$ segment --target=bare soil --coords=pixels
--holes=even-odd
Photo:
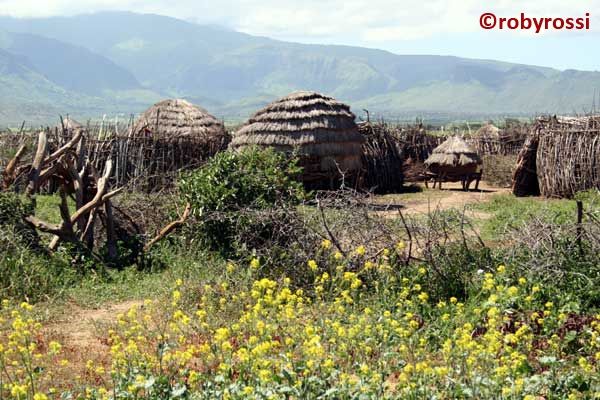
[[[48,340],[55,340],[62,344],[64,358],[69,362],[60,371],[60,376],[53,377],[58,381],[70,382],[73,377],[83,377],[87,380],[105,380],[107,372],[103,373],[103,377],[87,368],[87,364],[91,361],[94,368],[100,366],[106,371],[110,371],[110,345],[108,341],[108,330],[116,321],[118,315],[126,312],[134,306],[139,306],[143,303],[137,299],[124,302],[106,305],[96,309],[86,309],[73,304],[68,305],[62,316],[43,328]]]
[[[460,183],[445,183],[442,189],[436,189],[426,188],[420,184],[416,188],[421,190],[413,193],[386,195],[378,197],[376,202],[381,205],[390,205],[393,210],[383,211],[383,215],[393,215],[397,214],[397,207],[405,214],[426,214],[435,210],[443,210],[452,209],[463,210],[465,206],[489,201],[494,195],[510,193],[510,189],[493,186],[483,181],[479,185],[479,190],[463,191]],[[484,219],[490,216],[486,213],[467,209],[467,216],[480,219]]]

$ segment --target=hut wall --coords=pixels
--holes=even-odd
[[[365,138],[365,143],[363,144],[362,157],[365,170],[363,177],[363,184],[368,190],[372,190],[377,193],[383,193],[396,192],[401,190],[403,185],[403,161],[401,144],[397,137],[391,134],[390,130],[385,129],[385,126],[379,125],[364,124],[360,126],[360,131]]]
[[[111,139],[89,140],[86,146],[89,158],[96,168],[101,169],[110,156],[115,166],[112,178],[116,185],[131,184],[145,190],[158,190],[173,183],[178,171],[199,167],[218,151],[223,150],[227,147],[227,142],[223,139],[207,142],[200,142],[191,138],[164,139],[160,138],[119,136]]]
[[[403,158],[406,160],[410,159],[414,162],[422,163],[430,156],[434,149],[446,140],[446,137],[427,134],[424,130],[418,127],[409,127],[405,129],[398,129],[398,133],[396,134],[401,143]]]
[[[591,189],[600,189],[600,130],[557,130],[553,129],[541,134],[537,151],[536,166],[540,192],[545,197],[562,197],[571,198],[579,191]]]
[[[504,156],[511,155],[517,155],[524,145],[527,135],[518,134],[503,134],[497,137],[474,137],[467,140],[467,143],[474,147],[478,154],[483,155],[500,155]]]

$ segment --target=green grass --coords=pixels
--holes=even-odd
[[[511,194],[500,194],[492,197],[491,201],[469,205],[474,210],[490,213],[491,217],[483,220],[477,221],[484,239],[493,240],[498,240],[509,230],[518,228],[535,218],[539,218],[547,222],[562,224],[569,222],[575,222],[577,217],[576,201],[567,199],[547,199],[535,197],[516,197]],[[600,208],[600,194],[596,191],[583,192],[578,196],[583,202],[585,211],[597,213]]]
[[[61,219],[59,207],[61,202],[59,195],[37,195],[36,198],[36,205],[35,212],[37,217],[42,220],[48,222],[53,223],[57,223],[61,222]],[[73,200],[68,197],[68,202],[71,212],[74,212],[75,205]]]

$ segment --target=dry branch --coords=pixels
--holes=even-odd
[[[166,236],[177,228],[185,223],[191,212],[191,205],[192,204],[188,203],[183,213],[179,219],[170,223],[161,230],[158,235],[148,242],[144,247],[144,251],[148,251],[154,244],[161,240]]]
[[[44,164],[48,164],[60,158],[66,152],[73,149],[75,145],[79,143],[82,136],[82,131],[78,130],[72,138],[63,146],[54,152],[45,159],[44,160]]]
[[[26,189],[26,194],[30,196],[34,195],[38,189],[38,182],[41,168],[44,162],[44,158],[46,153],[47,143],[47,135],[45,131],[40,131],[38,138],[38,143],[37,148],[31,167],[29,174],[29,183]]]
[[[2,174],[3,176],[3,185],[2,189],[5,190],[9,188],[14,182],[16,178],[15,170],[18,164],[26,149],[26,145],[22,144],[17,151],[15,155],[9,162],[4,170]]]

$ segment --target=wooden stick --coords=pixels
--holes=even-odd
[[[98,179],[97,186],[97,191],[93,199],[84,205],[79,209],[75,212],[71,218],[71,223],[74,224],[83,216],[93,209],[99,206],[104,202],[103,197],[105,194],[109,177],[112,170],[112,160],[108,160],[106,164],[105,170],[103,176]]]
[[[117,245],[113,212],[112,207],[110,200],[107,200],[104,204],[106,216],[106,231],[107,237],[106,241],[109,260],[114,260],[118,257],[118,252]]]
[[[45,131],[40,131],[38,138],[38,144],[36,152],[29,174],[29,183],[26,189],[26,195],[30,197],[37,192],[38,188],[38,181],[41,167],[45,157],[47,145],[47,135]]]
[[[192,204],[188,203],[181,217],[177,220],[169,224],[160,231],[158,235],[148,242],[144,247],[144,251],[148,251],[153,245],[162,239],[174,230],[185,223],[191,212],[191,205]]]
[[[78,130],[72,138],[63,146],[50,155],[44,160],[44,164],[48,164],[56,160],[62,156],[66,152],[73,149],[79,142],[82,136],[82,131]]]
[[[22,144],[17,151],[15,155],[9,162],[4,170],[2,174],[3,176],[3,189],[8,189],[14,182],[16,178],[15,171],[17,165],[26,149],[26,145]]]

